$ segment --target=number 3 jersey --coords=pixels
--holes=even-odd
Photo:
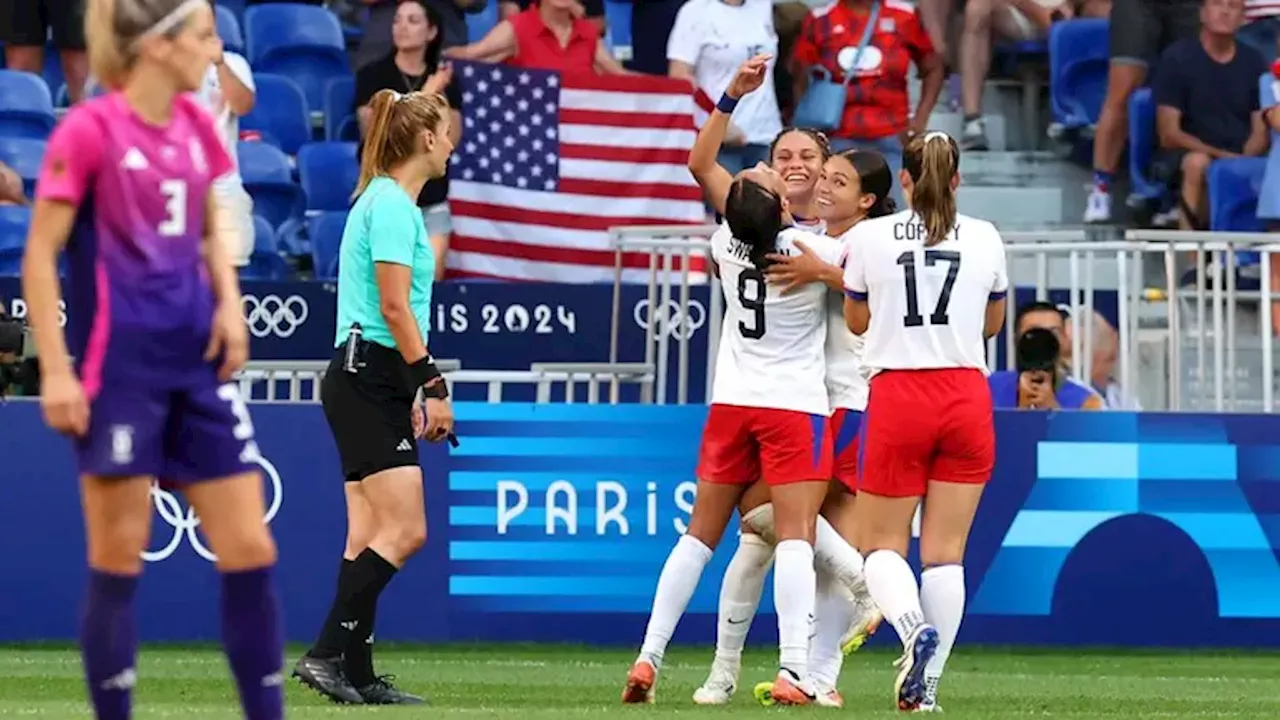
[[[67,247],[66,292],[69,345],[90,395],[104,379],[145,379],[153,384],[180,385],[208,364],[203,360],[215,305],[202,247],[206,229],[206,204],[213,181],[233,167],[213,128],[211,117],[186,95],[175,98],[171,120],[163,127],[150,124],[137,115],[118,92],[77,104],[58,125],[49,141],[37,189],[38,199],[78,206],[78,214]]]
[[[783,294],[779,285],[767,283],[764,274],[749,261],[749,246],[734,239],[724,224],[711,238],[713,260],[717,263],[726,303],[726,308],[718,350],[712,396],[712,404],[792,410],[811,414],[828,415],[831,409],[825,382],[826,298],[829,289],[821,283],[812,283]],[[777,237],[777,252],[792,255],[800,253],[795,244],[800,241],[827,263],[838,264],[843,260],[844,245],[838,240],[797,229],[786,229]]]
[[[1005,296],[1008,286],[1004,243],[992,223],[960,214],[946,239],[932,247],[925,247],[925,228],[919,217],[911,210],[858,223],[846,236],[848,251],[844,281],[848,297],[869,302],[871,321],[866,333],[864,363],[870,372],[893,369],[977,368],[986,371],[984,326],[987,304]]]

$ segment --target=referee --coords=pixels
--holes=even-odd
[[[416,439],[437,442],[452,437],[453,417],[446,386],[425,345],[436,259],[416,200],[425,182],[444,176],[453,147],[448,138],[450,107],[443,96],[382,90],[370,101],[373,115],[363,151],[357,198],[346,223],[340,249],[336,350],[320,388],[324,411],[338,448],[344,479],[348,533],[335,599],[315,645],[296,663],[294,675],[305,685],[338,703],[389,705],[425,703],[423,698],[398,689],[372,670],[372,637],[378,597],[398,570],[425,543],[426,529],[423,481]]]

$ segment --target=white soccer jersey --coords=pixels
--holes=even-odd
[[[831,410],[825,385],[826,286],[816,282],[782,295],[779,286],[767,283],[763,274],[748,261],[748,247],[734,239],[725,224],[711,238],[713,258],[717,264],[727,306],[717,356],[712,403],[799,411],[827,416]],[[780,253],[796,254],[795,241],[801,241],[826,262],[837,264],[843,259],[843,247],[838,240],[796,229],[783,230],[776,243]]]
[[[865,347],[864,339],[852,333],[848,328],[843,316],[844,294],[829,291],[827,296],[828,320],[825,348],[826,366],[826,384],[830,403],[833,409],[839,408],[860,411],[866,410],[869,392],[869,376],[863,362]],[[850,251],[847,243],[851,230],[840,237],[846,257]]]
[[[865,335],[866,346],[864,362],[871,372],[889,369],[975,368],[986,371],[984,326],[987,304],[1007,294],[1008,284],[1004,244],[996,228],[989,222],[959,214],[956,226],[944,241],[926,249],[924,224],[911,210],[885,217],[861,222],[850,231],[845,277],[846,292],[851,298],[868,300],[872,319]]]

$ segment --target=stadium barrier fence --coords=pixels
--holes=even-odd
[[[1275,370],[1272,303],[1279,300],[1266,269],[1280,245],[1268,234],[1165,231],[1130,231],[1119,240],[1085,229],[1005,233],[1014,301],[1009,304],[1006,330],[989,342],[989,357],[993,368],[1011,368],[1014,360],[1012,325],[1017,306],[1032,300],[1052,301],[1071,314],[1071,374],[1077,381],[1112,384],[1146,410],[1274,412]],[[705,368],[704,396],[693,402],[709,400],[723,304],[717,278],[688,273],[689,258],[707,257],[713,225],[695,227],[617,227],[610,229],[616,258],[612,328],[614,339],[629,328],[620,298],[629,290],[621,281],[622,253],[648,254],[647,302],[666,311],[644,329],[645,361],[656,367],[657,403],[669,399],[668,383],[676,386],[675,403],[687,403],[692,376]],[[709,285],[706,351],[692,358],[695,341],[676,331],[701,310],[695,293]],[[1107,338],[1093,328],[1095,314],[1105,319],[1117,335],[1113,358]],[[617,341],[611,343],[611,358],[616,358]]]
[[[969,609],[961,635],[965,643],[1220,646],[1280,646],[1280,514],[1280,416],[1231,414],[1042,413],[998,411],[998,463],[979,510],[966,556]],[[692,511],[698,443],[707,408],[703,405],[518,403],[459,403],[454,406],[460,446],[423,445],[430,540],[399,576],[379,608],[379,639],[409,641],[557,642],[632,645],[641,638],[657,575]],[[0,507],[0,543],[14,550],[0,558],[0,642],[74,640],[84,580],[84,539],[73,457],[67,441],[44,428],[38,402],[18,399],[0,406],[7,495]],[[311,401],[251,403],[268,502],[266,517],[280,546],[278,576],[289,639],[309,642],[325,615],[344,539],[345,515],[339,464],[321,408]],[[169,491],[158,488],[138,612],[143,639],[174,642],[217,640],[219,582],[197,517]],[[736,544],[730,534],[714,554],[675,641],[713,643],[719,580]],[[752,641],[775,642],[772,598],[767,591]],[[892,643],[892,633],[881,632],[875,642]]]

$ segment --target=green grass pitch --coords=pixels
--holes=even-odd
[[[761,709],[750,700],[750,685],[772,676],[776,654],[765,649],[750,650],[745,658],[741,689],[730,707],[699,708],[691,703],[691,692],[704,678],[711,649],[676,648],[667,658],[655,706],[622,707],[618,695],[634,652],[565,646],[378,646],[379,670],[394,674],[404,688],[427,693],[432,708],[336,708],[290,681],[288,688],[288,718],[299,720],[345,717],[459,718],[505,720],[551,720],[586,718],[771,718],[783,713],[838,713],[860,718],[897,717],[891,703],[892,655],[882,650],[863,651],[847,659],[841,685],[847,703],[844,711],[819,708]],[[1280,654],[1231,652],[1048,651],[961,647],[951,662],[940,699],[948,717],[994,720],[1031,717],[1153,719],[1228,718],[1235,720],[1280,720]],[[135,717],[234,720],[241,718],[224,660],[215,647],[148,647],[141,653]],[[77,652],[69,647],[0,647],[0,717],[88,718]],[[290,648],[290,662],[301,649]]]

